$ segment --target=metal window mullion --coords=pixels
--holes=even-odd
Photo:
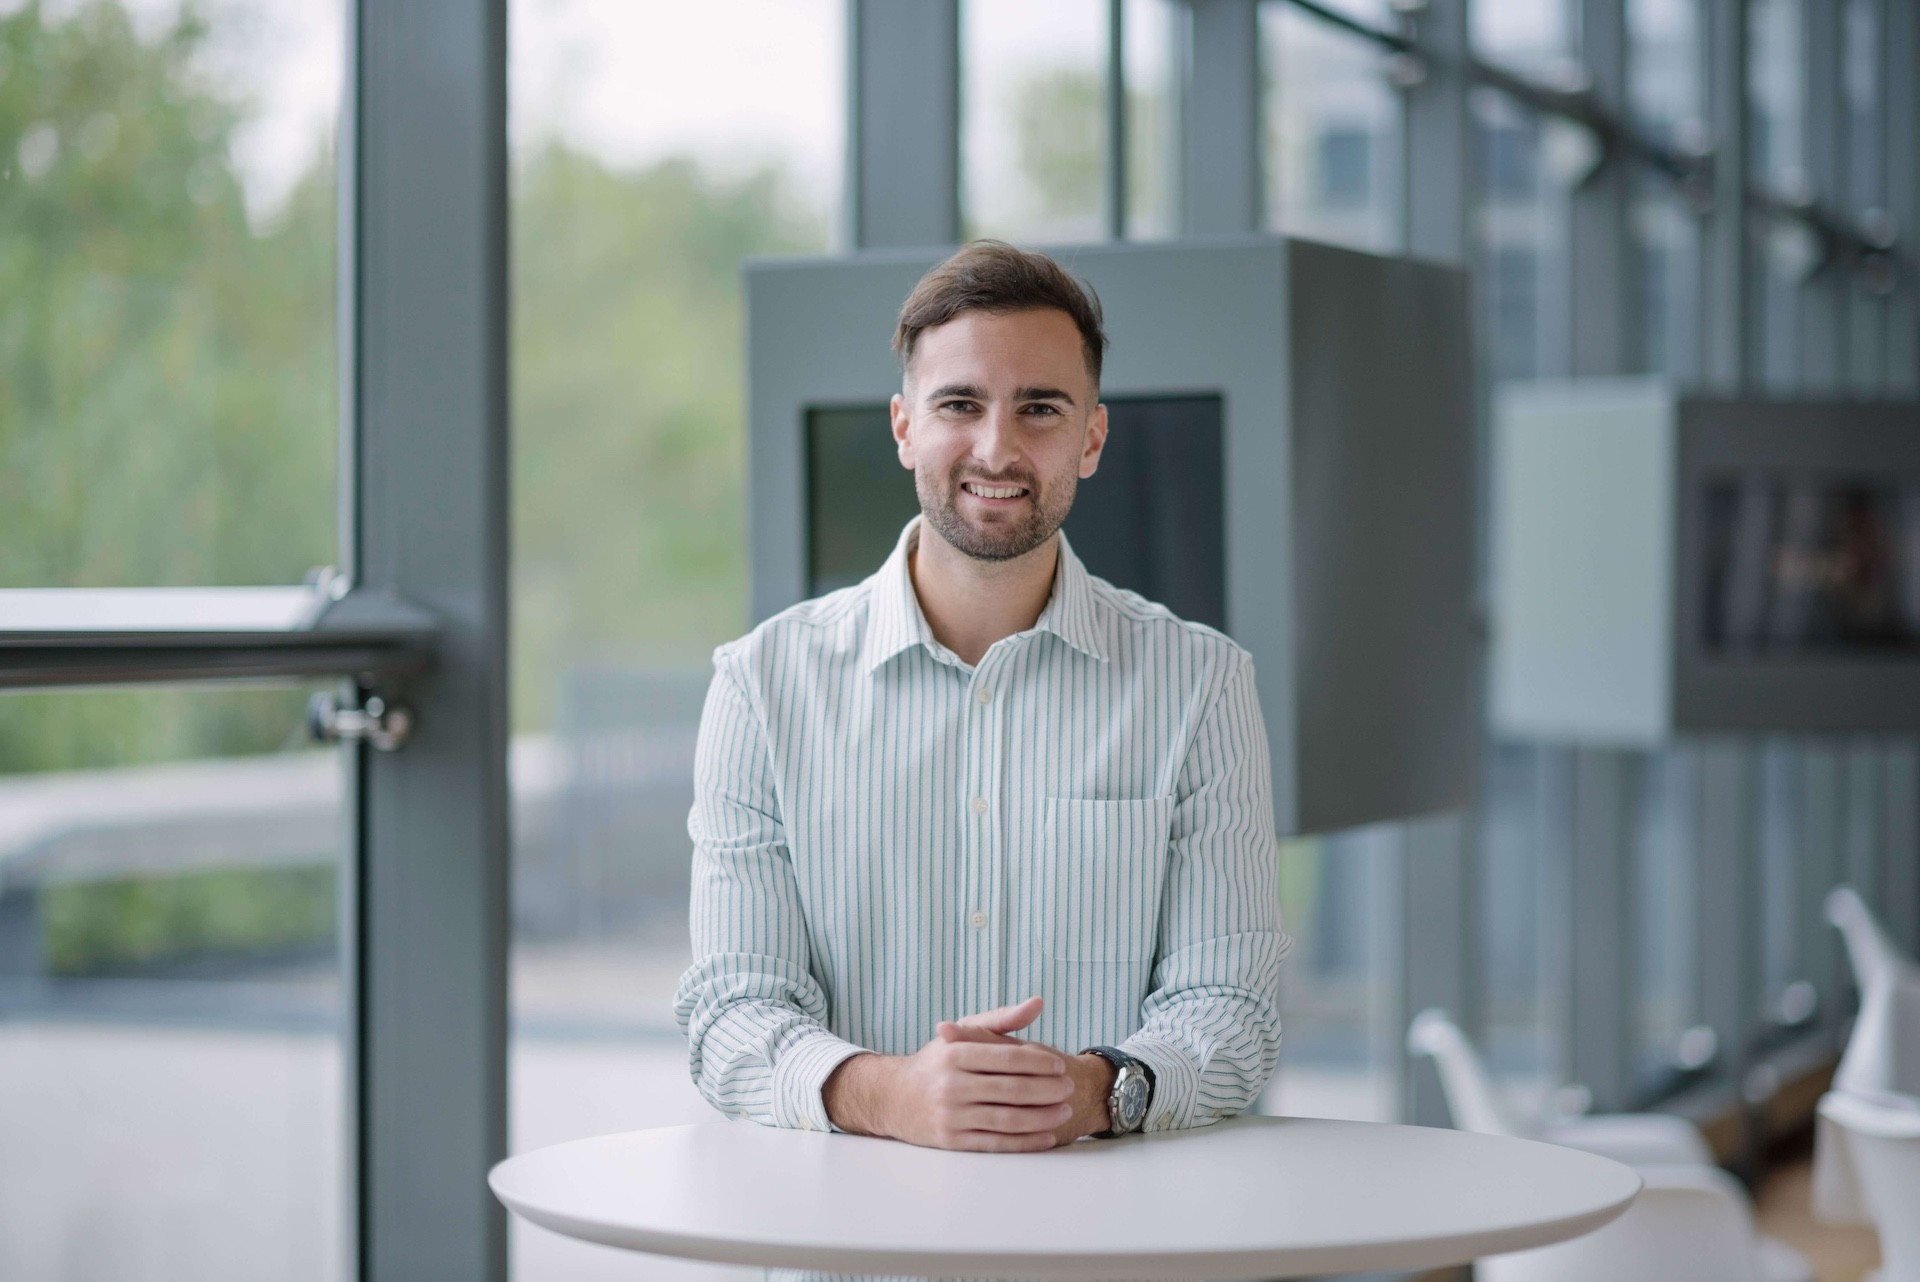
[[[1699,754],[1699,806],[1696,911],[1700,1021],[1712,1029],[1720,1046],[1719,1077],[1736,1085],[1743,1079],[1752,1049],[1751,1036],[1758,1010],[1761,967],[1758,945],[1759,902],[1757,864],[1758,753],[1750,744],[1723,741],[1703,746]]]
[[[1920,745],[1909,739],[1896,742],[1884,750],[1882,841],[1884,911],[1888,928],[1909,955],[1920,952]]]
[[[852,249],[951,245],[961,236],[961,81],[959,0],[848,0],[848,90],[846,239]]]
[[[1802,9],[1801,69],[1805,88],[1801,164],[1816,200],[1836,210],[1849,211],[1842,83],[1845,14],[1843,0],[1825,0]],[[1843,250],[1799,285],[1800,383],[1807,391],[1836,393],[1845,387],[1849,282],[1848,255]]]
[[[1885,127],[1881,161],[1886,184],[1886,207],[1893,224],[1900,261],[1899,286],[1888,305],[1886,328],[1886,389],[1894,394],[1920,391],[1920,160],[1920,55],[1920,7],[1909,0],[1892,0],[1883,11],[1886,18],[1881,40],[1883,59],[1878,88],[1884,99]]]
[[[1400,1080],[1403,1120],[1422,1125],[1448,1126],[1450,1114],[1436,1077],[1430,1072],[1414,1073],[1408,1061],[1404,1034],[1414,1014],[1430,1007],[1442,1008],[1470,1027],[1474,1018],[1470,971],[1474,952],[1471,929],[1476,863],[1470,856],[1471,815],[1449,814],[1410,821],[1401,826],[1399,972],[1395,987],[1393,1059]]]
[[[1799,884],[1796,899],[1799,941],[1800,975],[1815,985],[1822,1012],[1829,1017],[1837,1005],[1836,998],[1846,990],[1846,972],[1836,933],[1824,916],[1824,897],[1829,889],[1844,878],[1841,871],[1841,764],[1838,752],[1830,742],[1813,742],[1802,746],[1800,780]]]
[[[1712,177],[1712,212],[1706,224],[1702,256],[1702,342],[1704,382],[1719,391],[1743,391],[1751,377],[1755,258],[1748,230],[1748,36],[1745,0],[1705,0],[1705,68],[1709,123],[1714,154]]]
[[[1188,235],[1253,234],[1262,228],[1260,138],[1262,123],[1258,7],[1254,0],[1207,0],[1190,6],[1186,55],[1182,69],[1181,228]]]
[[[1886,334],[1888,299],[1868,286],[1856,270],[1847,271],[1848,342],[1845,346],[1846,384],[1855,394],[1872,395],[1882,390],[1886,370]],[[1869,210],[1884,210],[1887,186],[1886,165],[1879,148],[1886,135],[1887,86],[1877,68],[1873,78],[1873,100],[1870,107],[1871,131],[1876,152],[1866,165],[1848,166],[1845,211],[1850,219],[1858,224]],[[1867,0],[1872,46],[1876,51],[1887,28],[1889,0]],[[1854,127],[1843,71],[1852,53],[1843,41],[1842,130],[1850,137]],[[1847,147],[1849,158],[1856,154],[1852,146]]]
[[[1125,60],[1126,46],[1125,0],[1108,0],[1105,142],[1104,207],[1105,228],[1108,239],[1123,240],[1128,235],[1128,96]]]
[[[1612,1112],[1629,1106],[1631,1086],[1628,994],[1630,961],[1627,948],[1632,857],[1641,773],[1631,753],[1612,749],[1585,748],[1575,751],[1573,852],[1569,867],[1571,958],[1568,977],[1568,1064],[1572,1077],[1590,1090],[1595,1108]]]
[[[350,285],[355,321],[356,491],[361,581],[420,603],[441,618],[444,640],[436,673],[411,692],[418,727],[405,752],[360,754],[353,1023],[359,1278],[364,1282],[505,1278],[505,1216],[486,1188],[487,1169],[506,1152],[507,775],[507,193],[506,0],[388,0],[358,7],[357,234]]]
[[[1616,150],[1572,193],[1570,202],[1571,366],[1575,376],[1616,374],[1639,366],[1642,345],[1635,341],[1641,309],[1636,304],[1640,280],[1629,222],[1634,175],[1630,158]],[[1580,58],[1591,79],[1598,109],[1621,121],[1628,118],[1628,39],[1624,0],[1580,0],[1578,15]]]

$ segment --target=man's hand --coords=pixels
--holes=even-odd
[[[1054,1144],[1068,1144],[1084,1136],[1108,1130],[1111,1124],[1108,1102],[1117,1073],[1111,1062],[1101,1056],[1089,1054],[1070,1056],[1053,1048],[1041,1046],[1050,1053],[1058,1057],[1074,1086],[1069,1101],[1073,1111],[1053,1132]],[[983,1044],[1041,1045],[1037,1043],[1020,1043],[1005,1034],[996,1021],[1010,1011],[1024,1010],[1022,1005],[938,1025],[937,1036],[957,1041],[970,1041]],[[1024,1027],[1032,1021],[1030,1017],[1015,1027]]]
[[[1018,1040],[1010,1035],[1031,1025],[1042,1009],[1042,999],[1035,997],[1019,1004],[939,1024],[935,1038],[912,1057],[890,1057],[868,1054],[846,1060],[829,1079],[822,1094],[831,1121],[844,1131],[902,1139],[922,1146],[983,1151],[1037,1151],[1109,1128],[1108,1100],[1116,1071],[1106,1059],[1093,1055],[1069,1056],[1046,1045]]]
[[[1042,999],[1035,997],[1019,1004],[939,1025],[935,1038],[909,1057],[862,1054],[845,1061],[828,1079],[822,1097],[831,1121],[844,1131],[895,1138],[926,1147],[998,1152],[1038,1151],[1077,1137],[1070,1132],[1080,1116],[1081,1081],[1069,1058],[1046,1046],[1017,1040],[1009,1034],[1029,1026],[1042,1010]],[[1100,1130],[1105,1126],[1105,1088],[1100,1095]]]

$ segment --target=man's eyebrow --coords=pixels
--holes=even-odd
[[[1054,400],[1062,401],[1072,407],[1075,403],[1071,394],[1062,389],[1039,386],[1017,388],[1014,399],[1019,401]]]
[[[951,398],[961,398],[979,400],[987,399],[979,386],[967,384],[949,384],[937,388],[927,395],[926,400],[933,401]]]

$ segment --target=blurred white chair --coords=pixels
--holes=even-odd
[[[1684,1119],[1664,1114],[1621,1114],[1584,1117],[1542,1124],[1516,1113],[1492,1081],[1477,1052],[1462,1030],[1442,1011],[1430,1009],[1417,1014],[1408,1031],[1409,1051],[1434,1058],[1455,1126],[1462,1130],[1544,1140],[1588,1151],[1635,1166],[1690,1164],[1713,1165],[1714,1157],[1697,1128]]]
[[[1835,1092],[1872,1096],[1888,1092],[1920,1097],[1920,965],[1902,953],[1851,886],[1841,885],[1829,893],[1825,905],[1828,918],[1841,932],[1860,993],[1860,1008],[1832,1084]],[[1851,1159],[1852,1152],[1823,1113],[1817,1123],[1812,1203],[1817,1217],[1832,1223],[1866,1223],[1871,1215]]]
[[[1772,1276],[1758,1246],[1750,1206],[1740,1183],[1718,1167],[1688,1165],[1641,1168],[1645,1189],[1622,1216],[1588,1235],[1547,1247],[1482,1259],[1474,1264],[1475,1282],[1766,1282]]]
[[[1879,1235],[1882,1263],[1877,1282],[1920,1282],[1920,1098],[1889,1093],[1871,1095],[1834,1091],[1824,1096],[1819,1105],[1819,1117],[1832,1128],[1830,1133],[1847,1147],[1870,1219]]]
[[[1665,1113],[1603,1115],[1538,1125],[1517,1114],[1496,1087],[1468,1037],[1444,1012],[1430,1008],[1415,1017],[1408,1031],[1409,1050],[1434,1058],[1455,1124],[1459,1129],[1554,1142],[1634,1165],[1649,1185],[1631,1209],[1612,1225],[1572,1242],[1487,1260],[1476,1266],[1476,1277],[1502,1282],[1574,1282],[1587,1278],[1761,1282],[1813,1282],[1809,1261],[1784,1243],[1755,1233],[1750,1202],[1741,1184],[1715,1165],[1712,1154],[1696,1126]],[[1656,1267],[1642,1262],[1671,1260]]]

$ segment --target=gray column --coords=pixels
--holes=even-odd
[[[1891,0],[1886,9],[1887,21],[1882,43],[1884,57],[1881,83],[1886,113],[1885,171],[1887,184],[1887,208],[1898,236],[1901,265],[1899,290],[1890,302],[1887,324],[1887,388],[1892,393],[1920,391],[1920,7],[1908,0]]]
[[[1620,154],[1605,159],[1599,169],[1571,195],[1572,372],[1577,376],[1614,374],[1642,366],[1644,358],[1638,301],[1641,277],[1629,224],[1634,174],[1632,162]],[[1591,77],[1597,104],[1620,119],[1628,119],[1628,39],[1624,0],[1581,0],[1578,14],[1580,59]]]
[[[938,246],[956,242],[960,235],[960,36],[958,0],[848,0],[847,243],[854,248]]]
[[[1800,56],[1805,93],[1801,163],[1817,200],[1834,211],[1848,209],[1847,143],[1841,77],[1844,13],[1843,0],[1815,0],[1803,8]],[[1800,291],[1800,385],[1809,392],[1838,392],[1847,384],[1845,363],[1851,272],[1844,258],[1826,266],[1803,284]]]
[[[1182,187],[1182,230],[1187,235],[1250,234],[1262,229],[1260,46],[1256,0],[1191,0],[1189,42],[1184,66],[1181,161]]]
[[[1748,36],[1745,0],[1704,0],[1707,103],[1713,149],[1713,211],[1707,222],[1703,243],[1702,340],[1704,382],[1717,390],[1741,390],[1753,376],[1752,341],[1758,329],[1752,313],[1758,305],[1754,248],[1746,226],[1749,167],[1747,132]]]
[[[446,629],[437,671],[405,695],[417,713],[417,730],[401,752],[362,754],[356,803],[361,840],[353,887],[359,926],[352,955],[352,1080],[360,1236],[353,1275],[369,1282],[505,1278],[505,1219],[484,1178],[506,1146],[507,752],[507,324],[506,3],[502,0],[391,0],[359,7],[355,218],[348,264],[357,334],[353,408],[359,429],[354,471],[356,562],[362,581],[433,609]]]
[[[1431,51],[1424,79],[1407,93],[1402,191],[1407,248],[1412,254],[1452,263],[1473,261],[1472,198],[1477,173],[1464,70],[1469,51],[1467,0],[1431,0],[1413,21],[1421,48]]]

